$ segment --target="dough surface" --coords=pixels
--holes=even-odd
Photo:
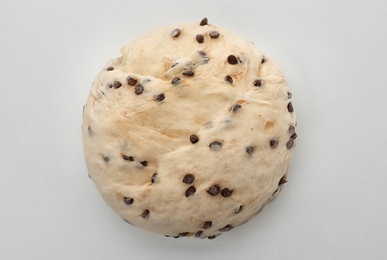
[[[133,225],[150,231],[173,237],[190,236],[211,239],[244,223],[259,213],[279,192],[285,182],[296,138],[295,129],[296,119],[287,82],[277,64],[252,43],[225,29],[210,24],[204,18],[201,22],[178,24],[150,31],[122,48],[122,56],[108,62],[95,79],[84,109],[82,129],[85,158],[89,174],[106,202],[123,219]]]

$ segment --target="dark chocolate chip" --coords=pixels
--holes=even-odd
[[[237,214],[241,212],[243,208],[243,205],[240,205],[238,209],[235,210],[235,214]]]
[[[197,34],[196,37],[197,42],[199,43],[203,43],[204,41],[204,36],[201,34]]]
[[[171,83],[174,85],[176,85],[180,83],[181,79],[177,77],[176,77],[172,79]]]
[[[191,186],[186,190],[185,195],[187,197],[188,197],[192,195],[196,192],[196,188],[193,186]]]
[[[232,195],[233,191],[231,188],[231,190],[227,188],[225,188],[221,191],[221,195],[224,197],[230,197]]]
[[[134,200],[133,198],[129,197],[124,197],[124,199],[123,199],[125,204],[128,205],[129,205],[133,204]]]
[[[266,61],[264,57],[263,57],[261,61],[261,64],[265,63]]]
[[[194,72],[190,70],[184,70],[182,73],[182,75],[189,76],[194,76]]]
[[[89,136],[92,136],[93,132],[90,126],[88,126],[88,132]]]
[[[287,183],[286,176],[283,176],[280,180],[278,185],[281,185]]]
[[[195,178],[194,175],[190,174],[186,174],[183,179],[182,182],[187,184],[191,184],[193,183]]]
[[[150,213],[148,209],[144,210],[144,211],[141,215],[141,217],[146,219],[149,218]]]
[[[254,86],[258,87],[262,86],[262,79],[257,79],[253,82]]]
[[[164,100],[165,98],[165,96],[162,92],[161,94],[155,95],[154,99],[156,102],[160,102]]]
[[[182,237],[186,237],[189,233],[190,232],[183,232],[178,234]]]
[[[108,71],[110,71],[114,70],[114,68],[110,66],[109,67],[108,66],[106,70]]]
[[[107,164],[110,160],[110,158],[106,156],[103,156],[103,159]]]
[[[214,38],[218,38],[220,35],[221,34],[217,31],[210,31],[209,34],[210,37],[216,39]]]
[[[178,235],[177,236],[173,236],[173,238],[177,239],[177,238],[181,237]]]
[[[206,238],[211,240],[216,238],[218,236],[216,235],[211,235],[213,236],[209,236]]]
[[[294,112],[294,110],[293,106],[291,102],[289,102],[287,106],[288,111],[290,112]]]
[[[203,26],[208,24],[208,19],[207,18],[203,18],[200,23],[200,26]]]
[[[210,143],[209,148],[213,150],[217,150],[221,148],[222,148],[222,143],[218,141],[213,141],[215,142]]]
[[[269,143],[271,148],[276,148],[278,144],[278,140],[276,139],[271,139]]]
[[[113,84],[108,84],[107,87],[109,88],[113,88]]]
[[[145,168],[147,166],[148,162],[144,160],[145,161],[140,161],[140,164],[144,166]]]
[[[172,30],[170,34],[172,38],[176,38],[180,36],[181,32],[181,30],[177,28],[173,30]]]
[[[297,134],[295,133],[291,135],[291,139],[295,140],[297,138]]]
[[[120,88],[122,86],[121,82],[117,81],[114,81],[113,86],[115,89]]]
[[[124,160],[130,161],[134,161],[134,158],[132,156],[128,156],[123,154],[122,157]]]
[[[233,83],[233,80],[231,76],[227,75],[227,77],[226,75],[224,79],[230,83],[230,84]]]
[[[198,142],[199,140],[198,136],[196,135],[191,135],[190,138],[191,143],[194,144]]]
[[[224,232],[225,232],[229,231],[233,229],[233,228],[234,227],[229,224],[224,227],[220,229],[219,230],[219,231]]]
[[[155,183],[157,175],[157,173],[155,173],[152,175],[151,182],[154,183]]]
[[[214,185],[210,187],[207,189],[207,192],[212,196],[216,196],[220,191],[220,187],[218,185]]]
[[[288,98],[289,99],[293,98],[292,97],[292,93],[291,92],[287,92]]]
[[[293,148],[294,144],[294,140],[293,139],[289,139],[289,140],[286,145],[287,149],[289,149]]]
[[[252,146],[247,146],[246,149],[246,153],[251,156],[254,151],[254,147]]]
[[[198,52],[200,55],[201,56],[205,58],[208,58],[207,54],[203,51],[198,51]]]
[[[201,231],[197,231],[195,234],[195,237],[200,237],[202,235],[203,231],[199,230]]]
[[[144,90],[144,88],[141,84],[137,84],[135,87],[135,94],[138,95],[142,94]]]
[[[288,129],[288,133],[291,135],[295,133],[295,127],[296,126],[290,125]]]
[[[127,77],[127,84],[131,86],[135,86],[137,83],[137,79],[131,77]]]
[[[240,104],[236,104],[232,106],[229,111],[231,111],[235,113],[236,112],[241,108],[241,105]]]
[[[212,221],[205,221],[202,228],[204,229],[208,229],[212,227]]]
[[[234,55],[229,55],[227,58],[228,63],[232,65],[234,65],[238,63],[238,60],[236,56]]]

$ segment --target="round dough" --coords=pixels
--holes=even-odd
[[[84,108],[82,129],[85,157],[90,176],[106,201],[124,220],[137,227],[169,236],[191,236],[211,239],[246,222],[261,211],[278,193],[285,182],[296,137],[295,128],[296,120],[288,85],[280,69],[273,60],[256,48],[254,44],[229,31],[211,24],[204,18],[200,23],[188,23],[169,26],[149,32],[121,49],[122,56],[107,63],[93,83],[89,97]]]

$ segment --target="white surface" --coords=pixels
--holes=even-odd
[[[0,148],[1,167],[0,192],[0,259],[249,259],[387,259],[386,240],[387,198],[387,88],[386,84],[387,64],[386,38],[387,1],[312,1],[308,0],[294,1],[181,1],[0,1],[0,76],[1,90],[0,113],[1,123]],[[288,79],[295,99],[294,104],[298,116],[297,145],[293,163],[285,189],[273,204],[259,216],[247,224],[214,240],[170,239],[140,230],[125,223],[106,206],[87,174],[83,158],[80,129],[82,109],[93,79],[108,59],[119,56],[120,47],[151,28],[183,21],[198,21],[207,16],[210,22],[237,32],[253,42],[279,63]]]

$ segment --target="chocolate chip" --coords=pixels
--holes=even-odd
[[[209,236],[206,238],[211,240],[216,238],[218,236],[216,235],[211,235],[213,236]]]
[[[186,237],[189,233],[190,232],[183,232],[178,234],[182,237]]]
[[[199,43],[203,43],[204,41],[204,36],[201,34],[197,34],[196,37],[197,42]]]
[[[264,57],[263,57],[261,61],[261,64],[265,63],[266,61]]]
[[[110,160],[110,158],[106,156],[103,156],[103,159],[107,164]]]
[[[109,67],[108,66],[106,70],[108,71],[110,71],[114,70],[114,68],[110,66]]]
[[[286,145],[287,149],[291,149],[294,145],[294,140],[293,139],[289,139],[289,140]]]
[[[131,86],[135,86],[137,83],[137,79],[131,77],[127,77],[127,84]]]
[[[145,167],[146,167],[148,163],[146,162],[148,161],[143,160],[145,161],[140,161],[140,164],[144,166]]]
[[[191,135],[190,138],[191,143],[194,144],[198,142],[199,140],[198,136],[196,135]]]
[[[187,197],[188,197],[192,195],[196,192],[196,188],[193,186],[191,186],[186,190],[185,195]]]
[[[290,112],[294,112],[294,110],[293,106],[291,102],[289,102],[287,106],[288,111]]]
[[[235,113],[236,112],[241,108],[241,105],[240,104],[236,104],[232,106],[229,111],[231,111]]]
[[[203,231],[199,230],[201,231],[197,231],[195,234],[195,237],[200,237],[202,235]]]
[[[240,205],[238,209],[235,210],[235,214],[237,214],[241,212],[243,208],[243,205]]]
[[[207,18],[203,18],[200,23],[200,26],[203,26],[208,24],[208,19]]]
[[[109,88],[113,88],[113,84],[108,84],[107,87]]]
[[[257,79],[253,82],[254,86],[258,87],[262,86],[262,81],[263,83],[262,79]]]
[[[176,239],[180,237],[178,234],[177,236],[172,236]]]
[[[278,144],[278,140],[276,139],[271,139],[269,143],[271,148],[276,148]]]
[[[220,35],[221,34],[217,31],[210,31],[209,34],[210,37],[216,39],[214,38],[218,38]]]
[[[212,196],[216,196],[220,191],[220,187],[218,185],[214,185],[210,187],[207,189],[207,192]]]
[[[154,183],[155,183],[157,175],[157,173],[155,173],[152,175],[151,182]]]
[[[154,99],[156,102],[160,102],[164,100],[165,98],[165,96],[162,92],[161,94],[155,95]]]
[[[172,30],[170,34],[172,38],[176,38],[180,36],[181,32],[181,30],[177,28],[173,30]]]
[[[190,70],[186,70],[182,72],[182,75],[189,76],[194,76],[194,72]]]
[[[221,191],[221,195],[224,197],[230,197],[232,195],[233,191],[231,188],[231,190],[227,188],[225,188]]]
[[[247,146],[246,149],[246,153],[251,156],[254,151],[254,147],[252,146]]]
[[[204,229],[208,229],[212,227],[212,221],[205,221],[202,228]]]
[[[148,209],[144,210],[144,211],[141,215],[141,217],[146,219],[150,217],[149,216],[150,213]]]
[[[292,136],[291,134],[291,139],[295,140],[297,138],[297,134],[295,132]]]
[[[182,182],[187,184],[191,184],[193,183],[195,178],[194,175],[190,174],[186,174],[183,179]]]
[[[295,133],[295,127],[296,126],[290,125],[288,129],[288,133],[291,135]]]
[[[227,59],[228,63],[232,65],[234,65],[238,63],[238,60],[236,56],[234,55],[229,55]]]
[[[114,81],[113,86],[115,89],[120,88],[122,86],[121,82],[117,81]]]
[[[201,56],[205,58],[208,58],[207,54],[203,51],[198,51],[198,52],[200,55]]]
[[[224,79],[230,83],[230,84],[233,83],[233,80],[231,76],[227,75],[227,77],[226,75]]]
[[[281,185],[287,183],[286,176],[283,176],[280,180],[278,185]]]
[[[92,136],[93,132],[90,126],[88,126],[88,132],[89,136]]]
[[[292,97],[292,93],[291,92],[287,92],[288,98],[289,99],[293,98]]]
[[[221,148],[222,148],[222,143],[218,141],[213,141],[215,142],[210,143],[209,148],[213,150],[217,150]]]
[[[224,232],[225,232],[229,231],[233,229],[233,228],[234,227],[229,224],[224,227],[220,229],[219,230],[219,231]]]
[[[132,156],[128,156],[123,154],[122,157],[124,160],[130,161],[134,161],[134,158]]]
[[[134,200],[133,198],[129,197],[124,197],[124,199],[123,199],[125,204],[128,205],[129,205],[133,204]]]
[[[180,83],[181,79],[177,77],[173,78],[175,79],[172,79],[171,83],[174,85],[176,85]]]
[[[141,84],[137,84],[135,87],[135,94],[138,95],[142,94],[144,90],[144,88]]]
[[[172,237],[169,235],[163,235],[166,237]]]

